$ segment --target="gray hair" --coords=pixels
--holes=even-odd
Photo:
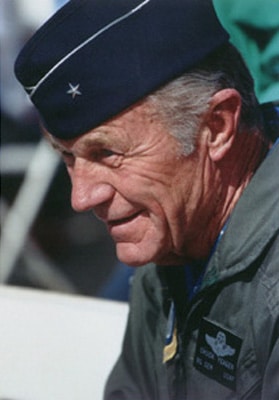
[[[204,116],[207,111],[211,99],[214,94],[219,91],[226,88],[234,88],[240,93],[242,100],[242,107],[239,127],[239,131],[245,131],[250,132],[259,131],[261,126],[261,121],[259,107],[254,91],[254,86],[252,78],[242,58],[238,52],[231,44],[222,47],[206,58],[201,64],[167,84],[147,97],[147,102],[154,106],[159,116],[169,129],[171,134],[179,140],[182,144],[184,154],[189,154],[195,149],[195,141],[200,129],[200,125]]]

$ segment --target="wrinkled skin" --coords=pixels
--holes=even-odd
[[[148,262],[155,262],[159,264],[182,264],[190,260],[206,258],[217,235],[241,189],[247,183],[236,178],[239,172],[227,154],[233,146],[239,109],[239,96],[231,90],[227,90],[212,103],[211,110],[202,127],[193,153],[184,156],[181,152],[181,144],[171,135],[146,103],[140,103],[106,123],[72,140],[60,140],[48,134],[53,146],[60,151],[65,162],[72,182],[72,206],[77,211],[85,211],[92,210],[105,224],[116,245],[117,254],[120,260],[130,265],[142,265]],[[221,102],[223,107],[216,107]]]

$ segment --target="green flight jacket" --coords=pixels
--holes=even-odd
[[[239,200],[230,218],[227,228],[210,261],[199,291],[189,303],[187,299],[181,268],[148,266],[139,269],[134,279],[129,317],[121,355],[108,380],[104,396],[104,400],[222,400],[242,399],[253,400],[279,400],[279,193],[279,143],[264,160]],[[176,307],[176,321],[177,335],[173,332],[170,353],[164,363],[163,357],[170,306],[173,300]]]

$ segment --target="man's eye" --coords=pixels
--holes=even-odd
[[[110,157],[115,156],[118,154],[113,151],[109,149],[102,149],[100,152],[101,157]]]
[[[121,154],[114,151],[114,150],[103,148],[94,153],[92,159],[94,159],[96,161],[112,167],[118,167],[121,163],[122,159],[122,155]]]

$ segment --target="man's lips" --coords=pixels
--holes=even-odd
[[[128,223],[132,221],[141,214],[141,211],[139,211],[127,217],[120,218],[116,219],[111,219],[106,222],[107,226],[110,228],[111,228],[122,225]]]
[[[115,242],[128,242],[137,235],[138,227],[138,223],[139,225],[142,215],[142,210],[123,218],[111,219],[106,222],[107,228],[109,233]]]

